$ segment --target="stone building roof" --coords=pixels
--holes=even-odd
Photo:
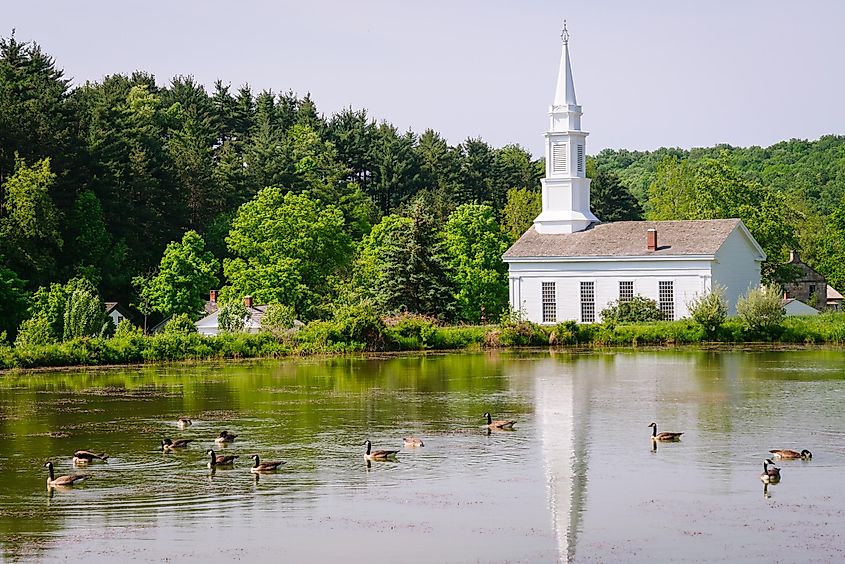
[[[629,221],[595,224],[583,231],[570,234],[539,234],[533,226],[504,253],[503,259],[525,257],[608,257],[621,256],[630,257],[643,256],[714,255],[734,229],[742,222],[738,219],[658,221]],[[657,233],[657,250],[649,252],[647,242],[647,231],[654,228]]]

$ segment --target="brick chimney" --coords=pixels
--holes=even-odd
[[[252,296],[247,295],[243,299],[244,305],[247,309],[251,309],[253,305],[253,301]]]
[[[789,263],[799,263],[800,261],[800,256],[798,251],[796,250],[790,250],[789,253]]]
[[[652,228],[647,230],[647,250],[652,252],[657,250],[657,230]]]
[[[217,300],[218,291],[216,290],[210,290],[209,293],[209,301],[212,303],[216,304]]]

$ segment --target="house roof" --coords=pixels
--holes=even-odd
[[[266,303],[261,305],[257,305],[247,308],[248,316],[246,323],[249,326],[260,328],[261,326],[261,320],[267,310],[268,306]],[[199,327],[218,327],[218,319],[219,309],[216,309],[215,311],[196,321],[196,325]]]
[[[133,315],[117,302],[104,302],[106,316],[110,314],[116,310],[124,317],[130,319]]]
[[[640,256],[649,257],[689,255],[714,255],[733,231],[739,226],[747,233],[740,219],[721,219],[717,220],[653,221],[629,221],[595,224],[583,231],[569,234],[539,234],[533,226],[503,254],[503,258],[534,257],[611,257],[618,256],[635,257]],[[649,251],[647,247],[647,232],[650,228],[657,231],[657,251]],[[761,254],[763,249],[753,242]]]
[[[843,295],[831,286],[827,284],[827,300],[832,301],[843,300]]]

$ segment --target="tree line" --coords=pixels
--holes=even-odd
[[[236,301],[248,293],[258,303],[280,304],[304,321],[331,317],[340,307],[366,303],[382,314],[409,312],[468,324],[496,318],[507,309],[507,274],[500,254],[530,226],[540,209],[539,184],[545,164],[515,143],[497,148],[476,137],[452,146],[434,130],[402,132],[388,122],[374,120],[365,109],[346,108],[328,117],[320,113],[309,94],[258,92],[217,81],[209,92],[189,76],[178,76],[162,86],[148,72],[109,75],[98,81],[73,86],[53,59],[36,44],[12,37],[0,39],[0,331],[12,341],[24,321],[29,341],[64,339],[67,316],[70,334],[97,333],[100,320],[83,323],[76,312],[95,311],[103,298],[131,305],[139,312],[160,317],[176,314],[197,315],[210,289],[220,288],[220,301]],[[588,162],[594,213],[604,221],[740,216],[773,258],[767,272],[776,277],[786,249],[815,240],[817,252],[805,253],[828,276],[837,272],[828,258],[840,253],[845,211],[837,201],[841,181],[841,138],[806,145],[802,161],[826,182],[803,189],[771,181],[796,174],[795,161],[786,150],[780,174],[759,166],[760,159],[738,158],[738,151],[632,153],[604,151]]]

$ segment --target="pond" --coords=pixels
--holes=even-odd
[[[5,560],[103,559],[176,560],[273,558],[301,562],[384,560],[389,562],[724,561],[832,561],[845,559],[845,493],[841,487],[845,457],[845,352],[836,350],[765,351],[641,351],[448,354],[375,358],[288,359],[283,361],[0,375],[0,543]],[[813,460],[781,460],[782,481],[765,489],[759,478],[763,459],[775,448],[810,449]],[[89,478],[72,488],[46,488],[48,459],[59,474],[86,473]],[[250,454],[287,462],[276,472],[255,476],[250,470]],[[648,424],[654,420],[662,431],[684,431],[682,441],[652,446]],[[110,454],[107,462],[74,467],[71,457],[78,448]],[[365,463],[363,442],[369,438],[375,449],[399,450],[395,460]],[[208,469],[208,448],[240,457],[231,468]],[[488,411],[496,418],[517,420],[513,431],[487,431],[483,414]],[[193,439],[188,448],[162,453],[159,442],[165,437]],[[213,440],[223,428],[238,435],[235,441],[222,447]],[[425,447],[405,447],[403,436],[421,437]],[[194,424],[180,430],[177,417],[189,416]]]

